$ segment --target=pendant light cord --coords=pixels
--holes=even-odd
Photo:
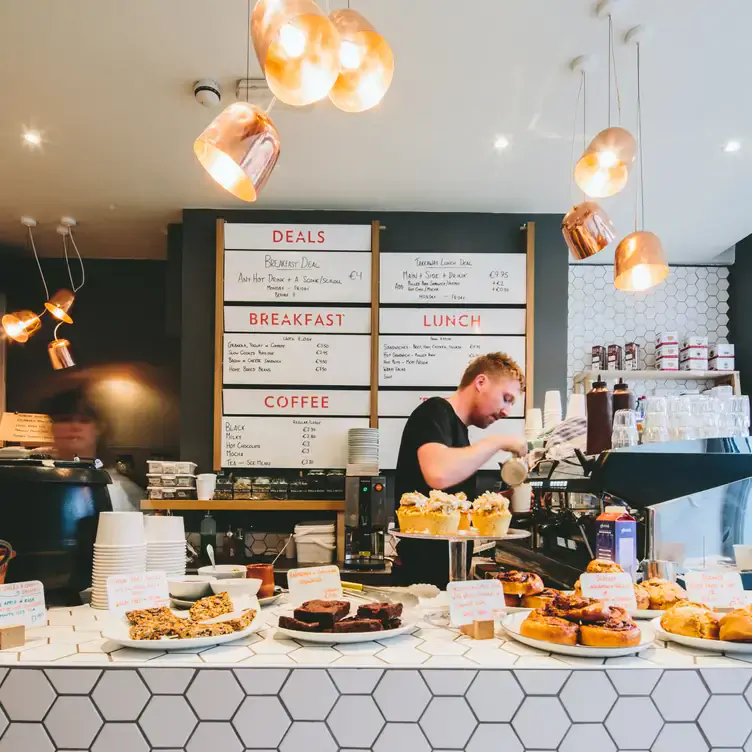
[[[609,24],[608,63],[608,127],[611,128],[611,116],[612,108],[611,104],[612,98],[611,92],[612,70],[616,97],[618,122],[621,126],[621,106],[619,85],[615,54],[613,23],[612,15],[609,13],[608,20]]]
[[[64,253],[69,277],[71,283],[72,291],[75,293],[82,289],[85,283],[85,270],[83,261],[74,239],[72,230],[69,226],[67,234],[63,236]],[[69,237],[79,262],[81,271],[81,283],[77,286],[74,284],[71,271],[68,253],[67,240]]]
[[[640,191],[640,200],[641,228],[644,229],[645,225],[644,202],[644,178],[643,155],[642,119],[641,100],[641,73],[640,44],[637,42],[637,132],[639,159],[640,181],[639,179]]]
[[[66,322],[60,321],[56,326],[54,330],[53,336],[53,340],[57,340],[58,338],[58,332],[59,328]]]
[[[246,102],[249,103],[250,77],[250,58],[251,36],[251,0],[247,0],[247,24],[245,32],[247,36],[245,37],[246,49]]]
[[[577,95],[572,134],[570,166],[569,200],[572,201],[572,186],[574,178],[575,152],[577,120],[579,108],[580,97],[582,96],[585,83],[585,73],[583,69],[581,73],[580,83]],[[583,133],[585,125],[583,116]]]
[[[27,226],[30,243],[38,268],[43,284],[45,292],[45,301],[48,301],[50,298],[48,288],[35,245],[31,228]]]

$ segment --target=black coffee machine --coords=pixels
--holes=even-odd
[[[88,461],[58,461],[33,459],[0,460],[0,537],[11,544],[16,554],[8,567],[6,582],[40,580],[43,584],[48,605],[80,605],[80,591],[90,586],[94,543],[99,513],[113,510],[107,486],[112,482],[107,472]]]
[[[350,476],[346,477],[345,518],[346,537],[345,542],[345,568],[364,570],[383,569],[385,565],[384,544],[387,521],[386,508],[386,480],[384,476]]]

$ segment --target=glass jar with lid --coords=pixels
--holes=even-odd
[[[327,498],[334,500],[344,499],[345,495],[345,470],[339,469],[334,469],[332,470],[328,470],[326,476],[326,482]]]
[[[326,471],[322,470],[310,470],[307,474],[308,488],[310,499],[325,498],[327,489],[326,478]]]
[[[251,497],[252,500],[269,500],[271,497],[271,478],[264,476],[254,477],[252,482]]]
[[[288,488],[288,497],[291,499],[307,499],[310,497],[307,478],[304,477],[302,471],[298,477],[290,480]]]
[[[283,477],[275,477],[271,479],[270,494],[270,498],[274,500],[288,500],[289,486],[287,479]]]

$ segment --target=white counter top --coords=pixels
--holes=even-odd
[[[236,642],[199,651],[159,652],[124,648],[102,638],[102,631],[110,617],[108,612],[94,610],[88,606],[50,609],[47,626],[27,630],[27,643],[23,647],[0,651],[0,665],[44,665],[148,663],[152,665],[181,664],[204,665],[286,666],[355,667],[495,668],[512,667],[516,668],[621,667],[695,668],[728,666],[747,667],[752,663],[752,655],[722,655],[659,641],[638,656],[607,659],[585,659],[549,654],[508,639],[500,629],[494,640],[475,641],[451,628],[439,627],[424,621],[417,622],[415,633],[381,641],[377,639],[366,643],[325,646],[292,640],[277,633],[275,626],[278,614],[285,606],[275,605],[261,611],[268,627]]]

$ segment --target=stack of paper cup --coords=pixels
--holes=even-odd
[[[570,395],[567,410],[566,417],[567,419],[574,418],[587,418],[586,409],[586,397],[584,393],[574,393]]]
[[[101,512],[99,519],[96,539],[94,546],[91,606],[96,609],[107,609],[107,580],[111,575],[140,573],[146,571],[146,544],[143,515],[139,512]]]
[[[546,431],[554,427],[560,423],[562,419],[562,401],[560,391],[556,390],[550,390],[545,393],[543,417],[543,426]]]
[[[543,421],[541,408],[531,408],[526,411],[525,426],[525,437],[527,441],[531,441],[537,438],[543,430]]]
[[[184,521],[181,516],[150,516],[145,519],[145,530],[147,550],[147,556],[146,567],[147,571],[165,571],[168,576],[181,576],[185,574],[186,566],[186,543]]]

